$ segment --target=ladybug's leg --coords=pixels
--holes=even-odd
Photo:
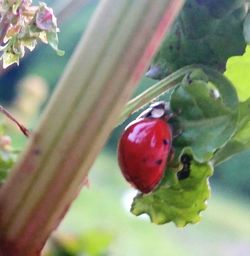
[[[174,139],[178,137],[182,134],[184,129],[181,127],[180,126],[177,122],[173,122],[172,124],[171,122],[171,128],[173,140]]]
[[[188,84],[190,84],[194,81],[193,80],[191,77],[192,72],[190,72],[186,75],[185,79]]]
[[[179,128],[174,130],[172,135],[174,139],[178,137],[183,133],[183,129]]]
[[[178,109],[178,110],[174,112],[170,110],[166,110],[166,121],[168,121],[177,117],[178,117],[179,114],[180,116],[181,110],[182,109]]]
[[[168,158],[168,162],[171,163],[174,159],[174,151],[173,146],[170,150]]]

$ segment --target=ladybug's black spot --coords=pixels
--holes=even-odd
[[[168,145],[169,143],[167,139],[163,139],[163,143],[164,145]]]
[[[161,159],[158,159],[158,161],[157,159],[155,163],[158,165],[161,165],[163,160]]]

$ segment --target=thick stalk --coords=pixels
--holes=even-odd
[[[120,111],[129,98],[164,36],[183,4],[183,0],[116,0],[102,0],[85,35],[81,40],[59,83],[56,91],[44,114],[40,124],[32,137],[27,149],[4,186],[0,189],[0,236],[2,255],[17,255],[21,256],[38,255],[49,235],[57,226],[80,189],[93,162],[118,119]]]

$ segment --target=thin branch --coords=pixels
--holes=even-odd
[[[22,124],[7,110],[1,105],[0,106],[0,112],[1,112],[9,119],[14,122],[25,136],[28,137],[30,136],[31,132]]]

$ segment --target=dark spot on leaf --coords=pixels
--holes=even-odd
[[[181,157],[181,161],[183,165],[188,164],[186,165],[190,165],[190,163],[192,159],[192,157],[186,154],[183,154]]]
[[[190,170],[189,167],[185,167],[187,168],[183,168],[182,170],[177,173],[177,176],[179,180],[182,180],[188,178],[190,174]]]
[[[177,176],[179,180],[182,180],[188,178],[190,175],[190,168],[192,157],[186,154],[185,154],[181,156],[181,162],[183,165],[182,169],[177,173]]]

